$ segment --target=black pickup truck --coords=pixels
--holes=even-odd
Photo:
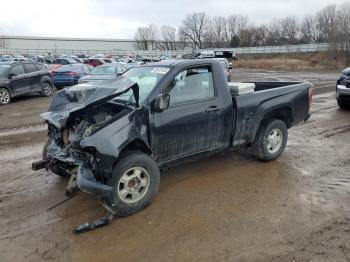
[[[157,193],[160,181],[160,168],[182,159],[197,157],[203,153],[214,153],[240,145],[251,146],[256,157],[263,161],[273,160],[280,156],[286,145],[289,128],[308,119],[312,93],[310,83],[287,82],[256,82],[254,92],[242,95],[233,95],[226,79],[225,72],[218,61],[207,59],[202,60],[186,60],[166,61],[133,68],[115,79],[91,84],[82,84],[59,91],[54,98],[48,112],[41,115],[48,125],[48,140],[43,151],[43,159],[34,163],[31,167],[35,170],[46,168],[59,175],[70,177],[67,192],[77,189],[93,194],[100,198],[108,210],[119,216],[127,216],[148,206]]]

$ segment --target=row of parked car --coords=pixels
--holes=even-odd
[[[117,63],[104,64],[100,66],[94,67],[87,64],[79,63],[64,65],[48,65],[31,61],[8,61],[6,62],[0,62],[0,105],[9,104],[13,97],[35,93],[39,93],[43,96],[48,96],[52,95],[54,87],[60,89],[66,86],[75,85],[79,83],[85,83],[93,81],[104,80],[116,77],[126,71],[129,67],[123,64]]]

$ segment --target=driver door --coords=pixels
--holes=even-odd
[[[153,153],[157,162],[165,162],[214,149],[222,147],[224,142],[224,120],[222,107],[219,104],[215,92],[212,75],[211,66],[203,66],[199,67],[188,68],[177,74],[171,87],[164,93],[168,92],[170,96],[170,103],[169,108],[159,113],[154,114],[153,124],[151,127],[151,137]]]

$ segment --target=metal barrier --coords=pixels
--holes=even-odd
[[[79,50],[65,49],[23,49],[15,48],[17,49],[12,48],[2,49],[0,47],[0,56],[5,54],[10,55],[42,55],[52,54],[51,55],[55,54],[64,55],[77,55],[81,54],[90,55],[100,54],[120,56],[137,55],[154,57],[164,55],[174,57],[181,55],[187,54],[192,52],[192,49],[178,50],[130,50],[115,49],[109,50],[91,50],[83,49]]]
[[[327,51],[330,49],[330,45],[327,43],[320,43],[318,44],[308,44],[294,45],[272,46],[251,47],[229,48],[216,48],[208,49],[206,50],[219,51],[229,51],[234,53],[235,54],[268,54],[289,53],[312,52],[322,52]]]
[[[193,52],[193,50],[189,48],[182,50],[139,50],[135,49],[129,50],[118,49],[106,50],[99,50],[83,49],[79,50],[75,49],[19,49],[0,49],[0,54],[15,54],[36,55],[57,54],[73,55],[84,54],[88,55],[101,54],[121,56],[136,55],[152,57],[155,57],[163,55],[174,57],[180,56],[185,54],[189,54]],[[251,47],[229,48],[210,48],[206,49],[196,50],[198,53],[203,50],[220,51],[228,51],[232,52],[237,55],[242,54],[276,54],[291,53],[314,52],[324,52],[330,50],[331,45],[328,43],[319,43],[317,44],[286,45],[280,46],[271,46]],[[341,44],[349,46],[350,43],[343,43]]]

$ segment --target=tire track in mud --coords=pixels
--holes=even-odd
[[[292,129],[289,138],[289,146],[297,150],[289,150],[289,154],[288,158],[292,164],[301,170],[300,174],[305,180],[307,191],[303,193],[303,200],[309,202],[313,205],[319,205],[326,209],[333,209],[336,205],[345,212],[350,212],[350,207],[349,203],[350,197],[350,180],[348,175],[350,172],[350,145],[348,142],[350,139],[350,111],[342,110],[338,107],[334,94],[330,93],[329,94],[319,95],[316,96],[312,105],[311,116],[310,120],[303,124]]]

